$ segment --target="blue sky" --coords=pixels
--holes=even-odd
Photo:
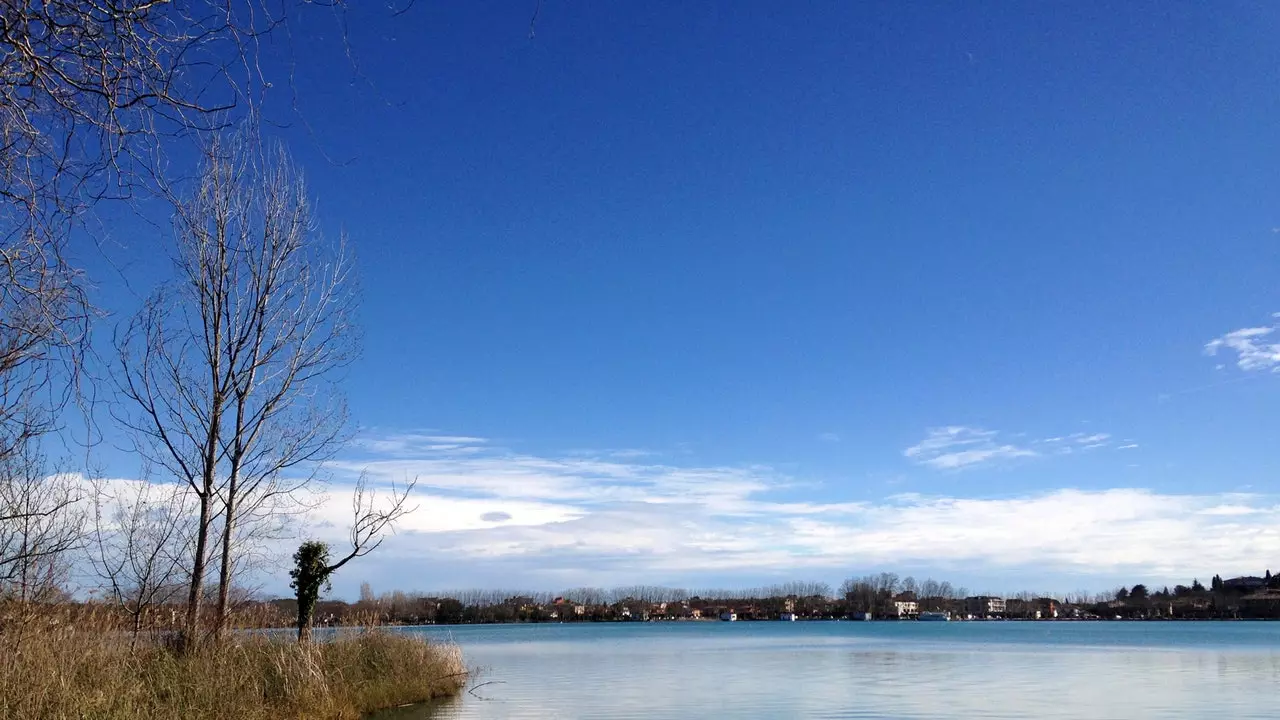
[[[331,16],[302,13],[265,67],[277,81],[278,133],[306,169],[326,231],[350,233],[363,273],[365,357],[350,370],[347,392],[362,434],[335,467],[340,481],[365,468],[384,481],[417,474],[421,507],[392,543],[335,582],[341,596],[366,578],[382,589],[509,585],[533,587],[643,582],[689,586],[750,585],[790,576],[830,580],[880,568],[949,578],[977,589],[1104,587],[1118,579],[1166,581],[1280,565],[1280,501],[1275,436],[1280,381],[1280,139],[1279,7],[1262,3],[642,3],[543,1],[530,39],[531,2],[420,3],[396,18],[382,6],[348,12],[350,60]],[[340,520],[340,502],[302,531],[319,534]],[[138,259],[133,280],[144,286],[154,267]],[[288,58],[301,60],[289,93]]]

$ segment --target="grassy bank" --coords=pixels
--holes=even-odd
[[[221,645],[179,655],[146,640],[132,648],[128,634],[45,618],[0,630],[0,717],[13,720],[95,719],[280,720],[295,718],[354,719],[370,711],[457,694],[465,682],[465,667],[457,647],[428,642],[422,636],[371,629],[345,631],[329,641],[300,646],[286,636],[244,635]]]

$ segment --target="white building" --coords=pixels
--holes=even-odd
[[[917,601],[894,601],[894,610],[898,618],[912,617],[917,616],[919,612]]]

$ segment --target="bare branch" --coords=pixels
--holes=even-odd
[[[392,485],[390,501],[380,507],[378,503],[376,491],[368,486],[367,476],[362,473],[352,494],[353,520],[350,530],[351,549],[348,554],[328,567],[328,573],[332,574],[352,560],[369,554],[378,548],[385,539],[388,532],[393,532],[395,524],[404,516],[416,510],[418,506],[406,507],[409,495],[416,486],[417,478],[410,480],[401,489]]]

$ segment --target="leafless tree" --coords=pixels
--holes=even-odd
[[[94,483],[93,521],[90,536],[90,561],[114,602],[130,615],[134,644],[153,610],[180,596],[184,588],[183,566],[186,558],[185,547],[191,524],[187,504],[188,489],[182,485],[161,486],[148,481],[119,483],[110,486],[97,479]]]
[[[861,578],[850,578],[845,580],[840,587],[840,595],[844,600],[849,611],[856,612],[875,612],[878,608],[878,604],[881,598],[877,588],[875,576],[868,575]]]
[[[24,602],[41,599],[42,594],[54,589],[64,567],[67,553],[79,546],[82,536],[78,488],[73,479],[64,474],[51,472],[35,440],[29,440],[0,459],[0,592]]]
[[[356,351],[352,314],[356,297],[350,262],[341,243],[329,245],[315,232],[302,179],[282,153],[274,153],[256,174],[251,166],[238,173],[232,165],[225,169],[242,178],[232,189],[245,194],[243,210],[223,219],[212,213],[202,217],[206,230],[219,229],[200,238],[201,245],[188,256],[231,258],[226,286],[231,292],[222,306],[229,339],[226,354],[231,393],[227,431],[222,435],[222,452],[227,462],[228,480],[219,493],[223,516],[217,617],[224,622],[231,574],[235,528],[276,516],[311,477],[309,473],[287,480],[286,471],[330,457],[345,438],[347,410],[331,376],[353,358]],[[234,151],[217,162],[243,162],[247,153]]]
[[[917,594],[919,587],[913,576],[908,576],[902,580],[901,587],[902,592]]]
[[[196,189],[175,204],[175,281],[156,290],[118,338],[120,389],[131,407],[119,417],[134,432],[139,452],[190,486],[198,519],[190,570],[188,635],[195,635],[211,542],[219,548],[219,589],[215,617],[215,633],[225,621],[232,569],[247,534],[238,531],[273,521],[295,504],[296,496],[313,478],[313,468],[338,448],[345,435],[346,411],[333,374],[355,356],[356,338],[351,319],[355,296],[343,242],[329,244],[314,230],[303,182],[282,150],[263,152],[252,136],[244,134],[210,143]]]
[[[920,584],[919,595],[921,599],[936,598],[940,596],[940,584],[932,578],[928,578]]]
[[[939,584],[938,591],[938,597],[944,600],[950,600],[955,598],[957,594],[955,589],[949,581],[943,581]]]
[[[831,587],[828,583],[820,582],[793,581],[774,586],[766,589],[765,595],[771,597],[785,597],[794,596],[798,598],[817,597],[830,597],[832,593]]]
[[[582,587],[564,591],[563,595],[566,599],[579,604],[591,607],[600,606],[606,604],[608,596],[607,592],[603,589],[590,587]]]
[[[635,585],[633,586],[623,586],[612,589],[609,594],[613,602],[634,601],[645,603],[666,603],[675,602],[685,599],[688,595],[687,591],[681,588],[673,588],[662,586]]]

